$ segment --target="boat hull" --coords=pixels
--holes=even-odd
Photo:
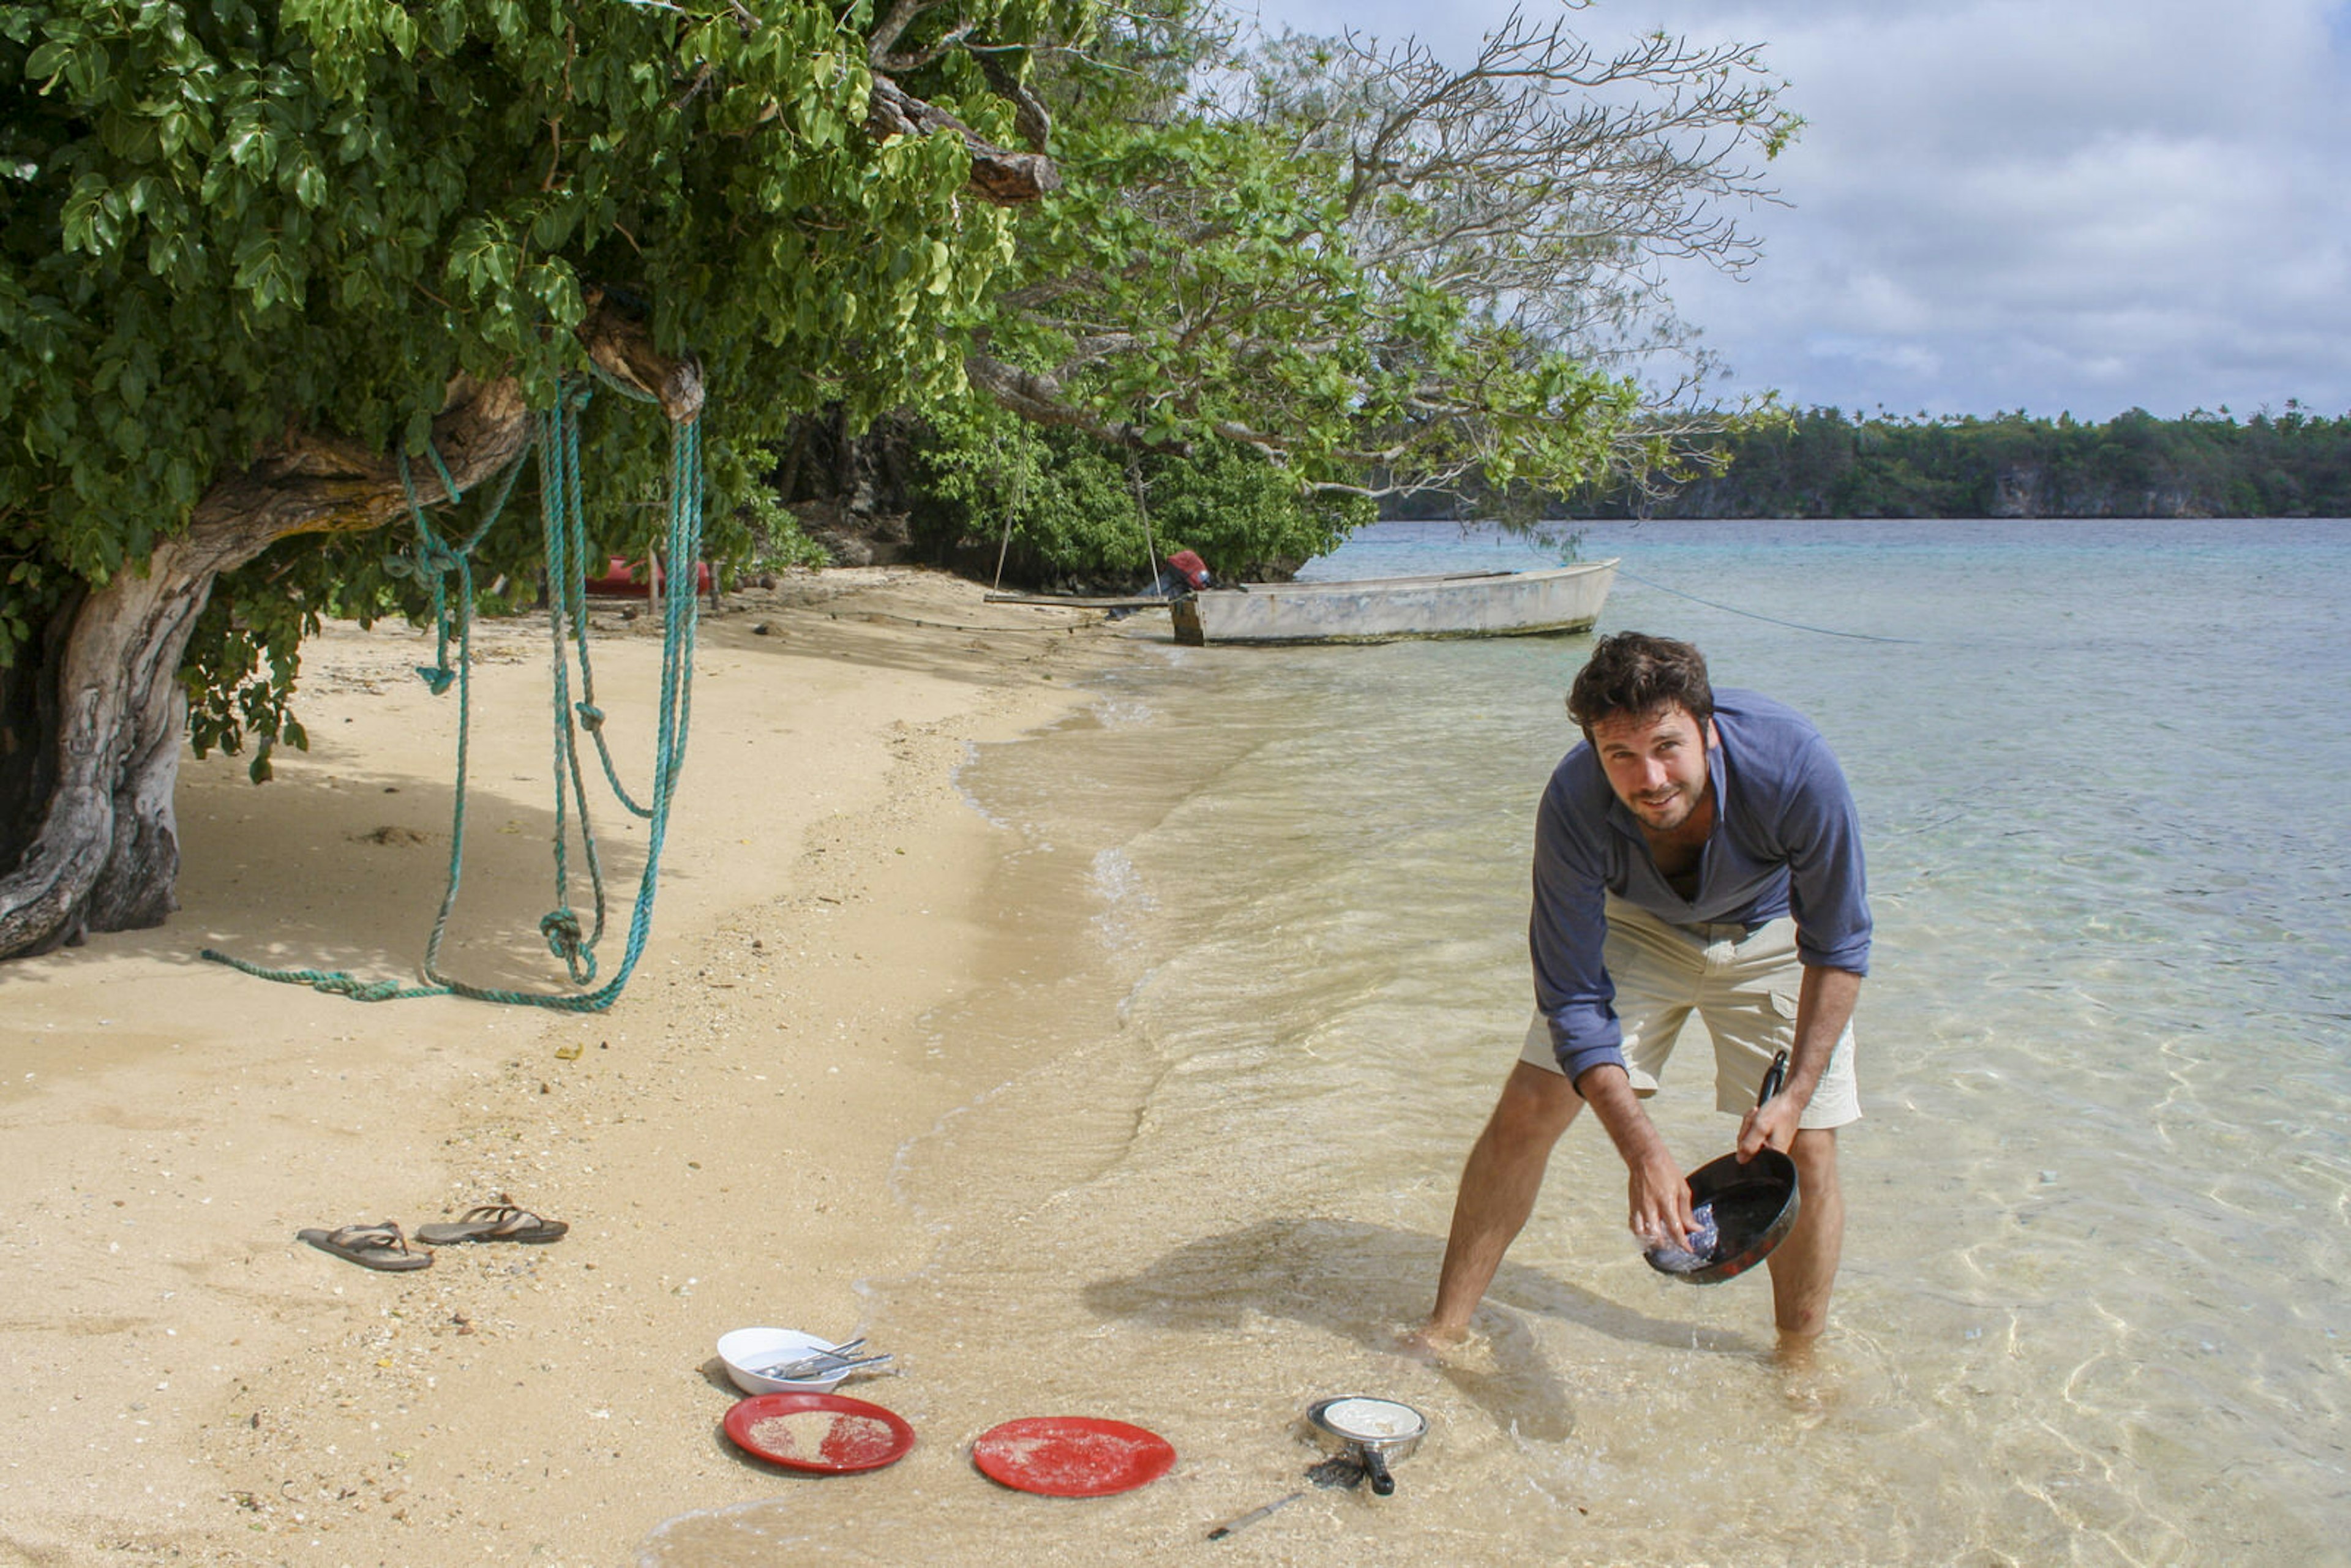
[[[1473,573],[1334,582],[1251,584],[1245,590],[1206,590],[1177,601],[1171,609],[1176,642],[1190,644],[1371,643],[1406,639],[1540,635],[1586,631],[1597,621],[1619,564],[1612,559],[1535,571]]]

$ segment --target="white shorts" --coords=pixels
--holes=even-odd
[[[1780,1050],[1792,1049],[1802,968],[1795,946],[1796,924],[1785,917],[1751,928],[1738,924],[1676,925],[1613,895],[1608,898],[1604,964],[1613,983],[1627,1075],[1637,1095],[1654,1094],[1689,1013],[1697,1010],[1715,1045],[1717,1109],[1741,1116],[1754,1105],[1771,1057]],[[1836,1128],[1860,1119],[1853,1031],[1847,1025],[1799,1123],[1803,1129]],[[1547,1020],[1537,1012],[1526,1035],[1520,1061],[1560,1073]]]

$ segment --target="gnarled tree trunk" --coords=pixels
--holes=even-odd
[[[176,677],[190,633],[218,574],[247,563],[277,539],[298,532],[371,529],[391,521],[406,505],[396,461],[390,454],[326,438],[302,440],[212,486],[183,532],[161,544],[148,561],[66,607],[42,641],[38,663],[7,671],[0,690],[0,959],[45,951],[89,933],[158,925],[172,911],[179,859],[173,798],[186,705]],[[529,416],[516,382],[459,382],[434,423],[434,442],[461,490],[496,474],[530,439]],[[657,397],[674,420],[698,413],[703,394],[695,367],[654,352],[643,328],[616,312],[600,312],[581,334],[601,367]],[[427,504],[446,497],[436,474],[418,490]]]

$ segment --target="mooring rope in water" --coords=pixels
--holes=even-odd
[[[1680,591],[1624,570],[1619,566],[1618,575],[1656,590],[1736,615],[1785,627],[1823,635],[1886,643],[1921,645],[1923,640],[1843,631],[1819,627],[1750,612]]]
[[[690,727],[692,666],[700,601],[695,591],[671,592],[664,601],[664,637],[651,803],[640,806],[622,785],[603,734],[604,716],[594,701],[585,588],[587,542],[577,419],[590,399],[590,388],[574,382],[562,389],[553,409],[534,415],[534,436],[509,465],[487,517],[454,547],[434,531],[414,490],[404,453],[400,459],[402,481],[420,538],[415,561],[400,563],[403,572],[430,577],[436,632],[436,664],[416,669],[436,696],[457,685],[459,717],[449,875],[423,960],[424,986],[359,979],[343,971],[268,968],[207,948],[201,956],[248,974],[369,1002],[441,995],[575,1012],[601,1011],[616,998],[637,966],[649,936],[663,843]],[[473,592],[470,554],[498,517],[525,462],[535,452],[540,462],[543,530],[553,654],[555,908],[539,922],[539,933],[579,986],[591,983],[598,974],[594,951],[606,925],[606,900],[577,740],[578,727],[589,729],[609,784],[625,809],[650,823],[646,856],[622,964],[601,988],[583,994],[529,992],[475,986],[441,974],[438,956],[461,883],[466,809]],[[699,415],[673,424],[666,559],[696,569],[701,558],[705,479]],[[569,900],[567,810],[576,810],[595,904],[592,928],[585,932]],[[431,443],[426,450],[454,505],[463,496]],[[568,634],[580,664],[580,702],[569,702]],[[443,580],[453,571],[458,579],[454,608]],[[449,646],[457,647],[456,667],[450,669]],[[612,382],[642,402],[654,400]]]

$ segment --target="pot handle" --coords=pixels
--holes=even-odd
[[[1364,1468],[1370,1478],[1372,1489],[1375,1495],[1384,1497],[1392,1495],[1395,1489],[1395,1481],[1387,1466],[1384,1456],[1378,1447],[1372,1445],[1359,1445]]]
[[[1789,1059],[1789,1051],[1783,1049],[1777,1051],[1764,1075],[1757,1102],[1759,1108],[1776,1095],[1783,1084]]]

